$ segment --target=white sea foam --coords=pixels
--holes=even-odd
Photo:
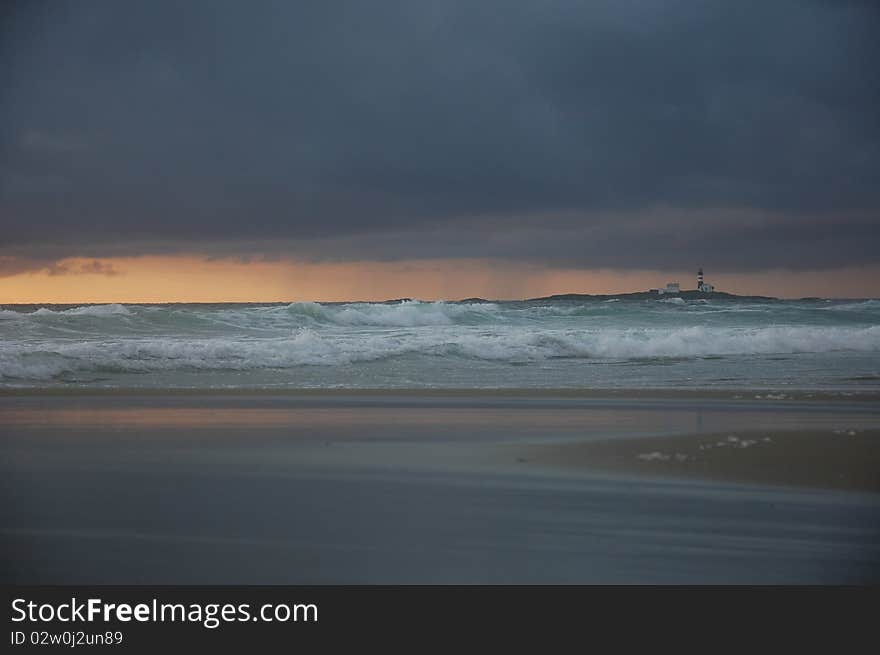
[[[670,459],[670,455],[664,454],[658,451],[651,451],[653,452],[641,453],[636,456],[639,460],[647,461],[666,461]]]

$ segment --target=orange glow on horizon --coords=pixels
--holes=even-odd
[[[194,256],[148,256],[144,257],[66,260],[49,269],[0,277],[0,303],[54,303],[239,302],[379,300],[407,297],[432,300],[480,297],[491,299],[517,299],[563,293],[620,293],[644,290],[678,280],[686,290],[695,286],[695,271],[634,271],[558,269],[502,261],[476,260],[429,260],[421,261],[322,263],[285,261],[242,261],[230,259],[207,259]],[[714,274],[707,268],[706,277],[721,291],[782,297],[822,296],[827,297],[877,297],[880,271],[850,268],[831,271],[773,271],[743,274]]]

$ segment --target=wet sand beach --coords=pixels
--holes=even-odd
[[[54,583],[545,583],[880,582],[880,496],[877,483],[880,404],[869,396],[748,393],[546,392],[78,393],[4,393],[0,398],[2,498],[0,538],[5,553],[3,581]]]
[[[742,430],[705,434],[606,440],[589,442],[542,445],[521,449],[517,455],[522,461],[567,471],[613,471],[624,473],[778,485],[800,486],[880,493],[880,430],[843,428],[799,431],[769,429],[756,431]]]

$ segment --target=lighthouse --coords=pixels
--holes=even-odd
[[[701,292],[708,293],[714,292],[714,285],[704,282],[703,268],[699,268],[697,276],[697,290]]]

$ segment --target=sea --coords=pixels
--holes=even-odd
[[[730,389],[821,390],[845,393],[880,390],[880,300],[798,300],[690,299],[671,297],[646,299],[590,299],[501,302],[444,302],[398,301],[383,303],[165,304],[115,304],[68,306],[3,305],[0,311],[0,388],[220,389]]]

